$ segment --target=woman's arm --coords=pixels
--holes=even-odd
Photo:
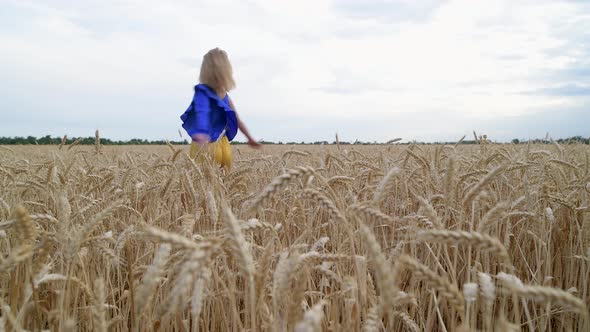
[[[248,145],[254,148],[258,148],[262,145],[256,141],[251,135],[248,130],[246,126],[241,120],[237,112],[234,104],[231,98],[229,98],[229,104],[232,109],[235,112],[238,123],[238,129],[245,135],[248,140]]]

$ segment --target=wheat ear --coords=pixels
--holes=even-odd
[[[451,284],[447,279],[442,277],[432,270],[414,259],[406,255],[402,255],[398,259],[396,263],[406,267],[413,275],[422,280],[439,292],[440,295],[446,298],[449,302],[462,317],[464,317],[465,302],[463,296],[457,287]]]
[[[33,223],[29,214],[26,209],[22,206],[17,206],[15,210],[16,221],[16,225],[19,238],[22,244],[32,244],[35,242],[37,235],[37,231]]]
[[[402,303],[396,303],[399,299],[399,293],[395,285],[394,274],[391,266],[387,261],[385,256],[382,251],[380,246],[372,231],[368,227],[362,223],[359,224],[360,232],[370,256],[374,262],[374,266],[377,285],[379,287],[381,303],[382,307],[386,310],[392,310],[394,306]]]
[[[196,242],[183,236],[179,235],[175,233],[168,232],[148,225],[142,227],[143,234],[148,237],[158,242],[168,243],[174,246],[189,250],[207,250],[216,245],[215,241],[207,240]]]
[[[299,167],[289,170],[285,173],[273,179],[271,183],[266,187],[249,203],[248,209],[252,210],[256,209],[259,205],[263,204],[271,198],[276,193],[294,179],[302,176],[312,174],[314,171],[314,169],[310,167],[299,166]]]
[[[379,332],[382,324],[381,317],[381,315],[379,311],[379,307],[380,306],[376,305],[371,307],[368,311],[362,326],[362,332]]]
[[[410,316],[407,312],[399,311],[394,311],[393,314],[394,319],[398,319],[404,323],[402,324],[406,327],[407,331],[415,332],[419,332],[420,330],[419,326],[418,325]]]
[[[395,221],[392,217],[389,216],[377,209],[365,204],[354,204],[349,208],[352,213],[358,214],[357,215],[364,218],[364,222],[379,223],[384,223],[388,225],[393,225]]]
[[[97,278],[94,283],[94,304],[92,307],[92,319],[93,317],[94,330],[100,332],[107,332],[107,324],[105,315],[106,313],[105,306],[106,298],[104,282],[102,278]]]
[[[500,174],[506,169],[506,165],[500,165],[490,171],[477,183],[469,190],[463,199],[462,203],[464,207],[469,207],[472,201],[483,188],[491,182],[494,178]]]
[[[229,240],[233,255],[234,255],[242,272],[247,280],[248,286],[249,305],[251,310],[250,315],[251,330],[256,331],[256,316],[255,312],[256,306],[256,297],[254,277],[254,261],[251,253],[249,244],[246,242],[239,223],[229,208],[225,206],[224,211],[226,216],[225,220],[227,232],[229,236]]]
[[[284,308],[286,299],[289,293],[291,279],[296,271],[296,267],[300,260],[300,256],[295,252],[284,252],[280,254],[278,263],[277,263],[273,277],[272,290],[271,294],[272,296],[272,300],[274,324],[274,329],[278,331],[286,330],[287,318]]]
[[[585,213],[584,216],[582,228],[582,243],[583,247],[586,251],[586,255],[589,259],[590,257],[590,213]]]
[[[538,303],[552,303],[560,305],[566,309],[584,315],[586,318],[588,315],[588,310],[583,300],[576,297],[568,292],[556,288],[541,286],[533,286],[525,285],[516,277],[512,275],[504,273],[499,273],[497,277],[512,293],[522,297],[530,299]]]
[[[492,251],[500,257],[505,264],[511,266],[509,254],[501,242],[496,238],[483,234],[475,232],[439,230],[430,230],[417,233],[417,237],[422,240],[432,242],[438,242],[448,244],[462,244],[470,245],[480,250]]]
[[[429,203],[427,199],[416,194],[414,194],[415,198],[417,199],[424,210],[424,214],[425,213],[427,218],[431,221],[436,228],[443,228],[441,221],[434,207]]]
[[[477,227],[477,231],[480,232],[484,231],[485,229],[496,221],[501,218],[501,217],[506,211],[506,210],[510,208],[510,202],[500,202],[488,211],[482,218],[479,223]]]
[[[346,222],[346,218],[344,216],[332,201],[323,194],[316,190],[311,188],[309,188],[304,190],[303,195],[304,197],[312,199],[317,201],[320,205],[326,209],[333,218],[341,222]]]
[[[167,260],[170,253],[171,248],[170,244],[164,243],[159,248],[155,255],[153,262],[144,274],[142,282],[138,288],[135,300],[136,315],[139,317],[143,311],[148,302],[150,297],[154,292]]]
[[[372,204],[377,206],[383,201],[385,196],[391,189],[395,183],[395,179],[401,174],[401,170],[397,167],[394,167],[388,171],[388,172],[379,183],[374,193],[373,198]]]
[[[326,304],[326,301],[320,301],[314,305],[311,309],[307,310],[304,315],[303,320],[296,324],[294,331],[297,332],[322,332],[322,322],[324,315],[323,309]]]

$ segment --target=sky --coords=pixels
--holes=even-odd
[[[386,141],[399,137],[407,141],[454,141],[475,131],[497,141],[545,137],[590,136],[590,0],[296,0],[176,0],[172,1],[107,0],[66,1],[0,0],[0,136],[92,136],[97,128],[103,137],[115,139],[143,138],[179,140],[180,116],[190,103],[203,55],[216,46],[228,51],[238,88],[230,92],[239,113],[255,138],[270,141],[333,141],[336,133],[342,141]]]

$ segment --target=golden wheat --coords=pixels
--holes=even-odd
[[[519,330],[589,331],[590,267],[590,149],[582,145],[495,145],[482,135],[475,146],[456,144],[448,146],[404,145],[267,146],[259,152],[234,145],[234,170],[219,169],[205,155],[196,160],[189,159],[186,146],[170,145],[142,147],[104,146],[97,131],[94,146],[82,146],[80,138],[67,146],[67,137],[54,146],[23,146],[0,149],[0,327],[5,330],[100,331],[467,331]]]

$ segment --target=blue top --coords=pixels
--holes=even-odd
[[[194,87],[195,93],[193,99],[189,107],[180,117],[183,122],[182,126],[191,137],[195,134],[207,134],[212,142],[217,140],[225,128],[225,135],[231,141],[237,133],[238,127],[237,117],[235,112],[229,105],[229,98],[227,94],[222,100],[211,88],[204,84],[199,84]]]

